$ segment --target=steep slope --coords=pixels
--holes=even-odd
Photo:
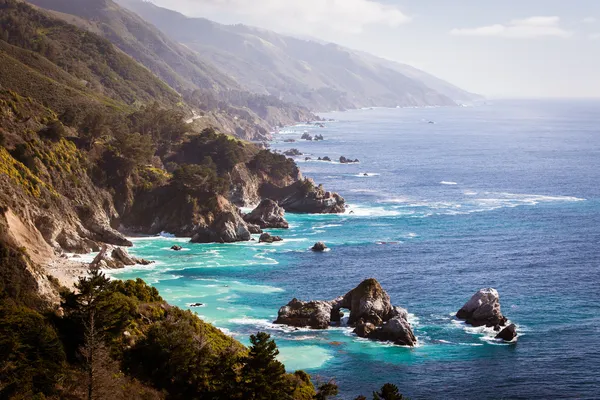
[[[176,40],[197,51],[201,56],[232,76],[244,87],[255,92],[273,95],[285,101],[304,105],[316,110],[353,108],[372,106],[406,106],[457,105],[449,85],[441,85],[439,81],[427,78],[425,74],[404,74],[398,65],[391,65],[374,57],[365,57],[361,54],[334,44],[325,44],[284,36],[271,32],[241,25],[230,26],[218,24],[202,18],[189,18],[176,12],[158,7],[149,2],[137,0],[120,0],[120,3],[134,11]],[[424,81],[433,82],[438,89],[444,87],[443,93],[427,85]]]
[[[313,119],[315,118],[308,110],[296,105],[287,104],[271,96],[254,94],[243,90],[237,81],[189,48],[172,40],[151,24],[147,22],[134,13],[109,0],[80,0],[76,2],[65,0],[29,0],[30,3],[47,10],[50,15],[102,36],[143,65],[180,93],[188,104],[196,109],[205,122],[204,127],[215,126],[224,132],[249,140],[261,140],[268,139],[274,127]]]

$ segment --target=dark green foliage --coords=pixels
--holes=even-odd
[[[155,102],[129,115],[129,127],[132,132],[138,132],[144,135],[151,137],[154,143],[161,145],[169,145],[177,143],[182,139],[188,128],[184,120],[184,116],[182,112],[177,110],[164,108]]]
[[[123,159],[128,161],[128,164],[131,170],[138,166],[149,162],[155,151],[153,140],[150,136],[141,134],[136,132],[137,133],[123,133],[117,136],[115,142],[115,148],[117,149],[118,153]]]
[[[373,400],[401,400],[405,399],[402,394],[400,394],[398,387],[390,383],[385,383],[382,387],[378,392],[373,392]]]
[[[289,394],[292,390],[290,383],[286,376],[284,365],[275,359],[279,352],[275,343],[267,333],[261,332],[250,336],[251,345],[248,356],[244,360],[244,365],[242,369],[242,384],[244,395],[244,399],[271,399],[275,400],[289,398]]]
[[[328,382],[320,385],[319,384],[317,393],[314,398],[316,400],[325,400],[329,398],[338,394],[338,387],[333,380],[332,380]]]
[[[61,373],[64,369],[65,355],[60,342],[54,330],[44,319],[42,315],[28,308],[11,304],[8,300],[0,300],[0,398],[29,398],[39,395],[50,395],[56,393],[55,386],[61,378]]]
[[[179,167],[173,172],[171,183],[180,190],[186,193],[199,196],[209,194],[223,194],[227,193],[230,184],[226,178],[218,176],[215,168],[211,164],[207,162],[208,165],[186,164]]]
[[[222,174],[231,171],[236,164],[247,162],[248,158],[244,143],[232,137],[218,133],[212,128],[207,128],[197,135],[192,136],[189,140],[183,143],[177,155],[169,160],[182,164],[200,164],[209,156],[217,166],[217,173]]]
[[[295,177],[298,173],[298,168],[292,159],[287,158],[283,155],[273,153],[268,150],[260,150],[255,156],[248,165],[252,169],[257,172],[261,172],[272,176],[276,179],[283,179],[287,177]]]

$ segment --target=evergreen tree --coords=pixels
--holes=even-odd
[[[373,400],[406,400],[399,391],[398,387],[390,383],[385,383],[382,387],[379,392],[373,392]]]
[[[250,400],[274,400],[289,399],[292,391],[289,380],[286,377],[285,368],[283,364],[275,359],[279,352],[275,342],[271,339],[269,334],[260,332],[255,335],[250,336],[251,345],[248,355],[244,360],[244,365],[242,369],[243,398]]]
[[[326,400],[331,396],[336,396],[338,393],[338,387],[333,380],[329,381],[329,382],[319,385],[317,393],[314,398],[316,400]]]

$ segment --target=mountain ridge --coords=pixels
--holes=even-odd
[[[478,95],[471,94],[425,72],[397,63],[331,43],[324,44],[245,25],[223,25],[204,18],[191,18],[175,11],[159,7],[150,2],[135,0],[118,0],[119,4],[135,12],[174,39],[190,48],[237,80],[245,89],[259,93],[271,94],[285,101],[302,105],[316,111],[325,111],[376,106],[451,106],[478,99]]]

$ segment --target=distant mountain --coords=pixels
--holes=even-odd
[[[303,105],[314,110],[324,110],[379,106],[408,106],[455,105],[478,97],[415,68],[385,60],[333,44],[327,44],[282,35],[269,31],[241,25],[223,25],[201,18],[189,18],[177,12],[156,6],[150,2],[139,0],[117,0],[122,4],[156,26],[173,39],[196,51],[200,57],[235,79],[244,88],[253,92],[272,95],[284,101]]]
[[[30,0],[29,3],[42,8],[47,14],[103,37],[144,66],[180,94],[185,102],[197,110],[199,118],[196,123],[202,127],[216,126],[220,131],[251,140],[261,140],[269,137],[271,131],[275,126],[291,124],[316,118],[308,110],[301,106],[287,103],[267,94],[257,94],[244,89],[234,78],[213,65],[211,61],[185,46],[171,39],[152,24],[147,22],[135,13],[124,8],[110,0]]]

